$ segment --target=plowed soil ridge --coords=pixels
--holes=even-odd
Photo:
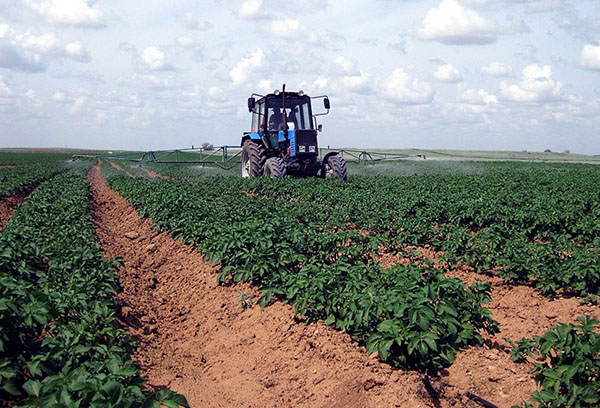
[[[8,220],[13,214],[16,207],[24,202],[29,194],[34,190],[31,188],[26,191],[15,194],[11,196],[0,199],[0,231],[6,227]]]
[[[240,293],[256,297],[257,293],[247,283],[225,288],[216,284],[216,268],[203,260],[201,255],[194,247],[185,245],[168,234],[153,232],[150,219],[140,219],[132,206],[104,183],[98,166],[93,166],[88,176],[91,184],[92,206],[100,242],[108,258],[123,257],[125,261],[119,272],[123,292],[118,295],[122,318],[130,333],[141,345],[132,357],[141,365],[143,376],[155,387],[167,386],[186,395],[192,407],[428,407],[435,406],[424,387],[419,373],[398,371],[368,355],[346,335],[321,324],[308,326],[294,322],[293,309],[288,305],[277,303],[264,309],[257,307],[241,308]]]

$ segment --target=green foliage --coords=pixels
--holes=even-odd
[[[84,167],[76,171],[59,175],[39,185],[18,210],[5,230],[0,233],[0,399],[20,407],[58,406],[65,407],[137,407],[145,403],[154,406],[160,400],[166,406],[187,405],[182,397],[167,391],[155,396],[142,387],[144,381],[128,355],[133,346],[125,331],[115,326],[115,307],[113,296],[118,289],[118,280],[112,264],[104,260],[101,249],[95,242],[94,226],[90,221],[88,185],[83,175]]]
[[[530,401],[540,407],[562,408],[567,407],[597,407],[600,402],[600,345],[599,322],[589,317],[578,317],[579,324],[558,324],[542,336],[535,336],[531,339],[524,338],[517,343],[512,351],[514,361],[523,361],[528,356],[535,357],[537,361],[532,370],[537,384],[540,390],[534,392]]]
[[[66,168],[66,163],[61,163],[51,162],[43,164],[24,164],[14,167],[0,168],[0,198],[25,191],[43,181],[48,179]]]

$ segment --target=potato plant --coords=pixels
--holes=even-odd
[[[532,370],[537,384],[540,389],[534,393],[529,401],[539,407],[559,408],[568,407],[597,407],[600,402],[600,345],[599,322],[588,317],[579,317],[579,324],[558,324],[542,336],[535,336],[531,339],[524,338],[515,344],[512,353],[513,359],[517,361],[524,361],[526,357],[534,357],[536,361]],[[525,407],[533,407],[531,403],[525,403]]]

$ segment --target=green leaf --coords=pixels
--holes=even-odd
[[[42,382],[35,380],[29,380],[23,385],[23,389],[30,395],[37,397],[39,397],[42,386]]]

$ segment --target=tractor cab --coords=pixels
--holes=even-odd
[[[317,160],[319,153],[317,141],[317,133],[322,128],[316,124],[316,117],[327,114],[330,108],[329,99],[325,95],[312,98],[300,91],[296,92],[285,92],[285,84],[282,92],[276,91],[266,95],[252,94],[248,101],[248,108],[252,115],[251,131],[244,133],[241,143],[242,149],[242,177],[255,177],[265,174],[274,177],[280,177],[286,175],[313,176],[319,173],[326,174],[326,168],[328,159],[337,153],[328,154],[321,163]],[[312,100],[322,98],[326,112],[314,114],[312,108]],[[345,161],[344,163],[344,177],[345,179]]]

